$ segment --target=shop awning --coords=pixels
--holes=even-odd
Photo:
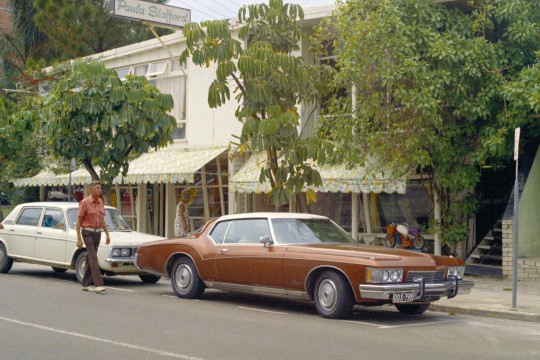
[[[128,172],[126,176],[118,176],[113,180],[113,184],[129,183],[133,184],[142,183],[194,183],[194,175],[199,169],[228,149],[227,147],[195,148],[191,148],[181,147],[175,144],[168,147],[144,154],[130,162]],[[67,186],[69,183],[69,174],[55,174],[46,170],[44,170],[35,176],[30,178],[22,178],[13,181],[15,187],[32,186]],[[90,184],[91,178],[86,169],[79,169],[71,173],[71,184]]]
[[[377,164],[370,164],[365,167],[356,167],[350,170],[343,164],[332,165],[326,164],[318,167],[322,180],[322,186],[317,188],[312,189],[317,192],[368,193],[379,193],[383,192],[390,193],[394,192],[404,194],[406,189],[406,182],[405,178],[393,179],[381,171],[376,172],[372,170],[372,166],[377,166]],[[261,172],[261,168],[264,166],[265,154],[253,154],[239,171],[230,179],[229,188],[232,191],[244,193],[267,193],[271,190],[269,182],[260,183],[259,179]]]

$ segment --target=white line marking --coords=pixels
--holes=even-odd
[[[136,291],[131,289],[127,289],[112,287],[106,286],[107,289],[111,289],[120,291],[129,292],[133,292]]]
[[[410,324],[400,325],[391,326],[393,325],[385,326],[381,326],[378,328],[383,329],[397,328],[406,327],[419,326],[428,325],[439,324],[444,323],[455,322],[458,320],[446,320],[448,321],[444,321],[426,322]]]
[[[345,322],[349,322],[349,323],[365,325],[366,325],[372,326],[379,327],[383,325],[378,324],[363,322],[356,321],[350,320],[345,320]]]
[[[110,340],[87,335],[53,328],[35,324],[20,321],[3,317],[0,317],[0,320],[17,324],[31,327],[42,330],[68,335],[85,339],[90,340],[101,342],[124,347],[135,350],[139,350],[153,353],[161,356],[165,356],[182,359],[189,360],[202,360],[201,358],[197,358],[185,355],[173,353],[131,344],[127,343],[119,342]]]
[[[283,312],[281,312],[271,311],[254,308],[248,307],[238,306],[238,308],[248,310],[261,312],[275,314],[283,315],[287,315],[287,313]]]

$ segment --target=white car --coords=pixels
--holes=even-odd
[[[51,266],[55,272],[64,272],[69,269],[75,270],[78,281],[82,282],[86,260],[86,248],[78,249],[76,245],[77,238],[75,227],[78,211],[78,202],[37,202],[21,204],[15,207],[2,223],[5,229],[0,229],[0,274],[9,272],[14,261]],[[103,275],[138,275],[144,283],[156,283],[161,277],[143,272],[134,266],[134,257],[138,246],[145,242],[163,239],[163,237],[132,231],[117,209],[105,205],[106,214],[105,218],[110,235],[110,245],[105,245],[105,236],[102,232],[102,239],[98,252],[98,259]]]

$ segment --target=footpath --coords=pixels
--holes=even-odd
[[[517,282],[516,308],[512,308],[512,279],[503,279],[466,275],[465,279],[472,280],[475,284],[470,294],[459,295],[451,299],[443,298],[431,304],[428,310],[443,312],[515,320],[536,322],[540,322],[540,281]]]

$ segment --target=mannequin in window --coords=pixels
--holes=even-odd
[[[189,217],[188,206],[191,205],[193,196],[191,195],[195,189],[187,189],[181,192],[180,200],[177,205],[174,225],[175,227],[175,237],[186,237],[191,230],[189,222]]]

